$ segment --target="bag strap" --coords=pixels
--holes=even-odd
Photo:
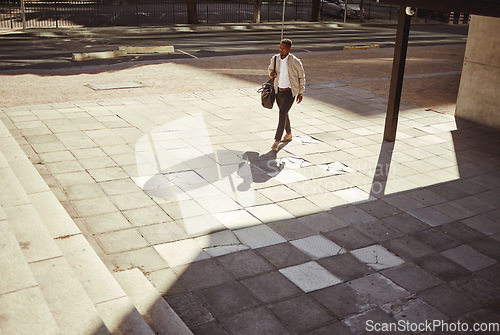
[[[276,60],[277,56],[275,54],[274,59],[274,72],[276,72]]]

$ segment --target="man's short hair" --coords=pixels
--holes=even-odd
[[[286,44],[291,48],[292,47],[292,43],[291,39],[285,38],[281,40],[281,43]]]

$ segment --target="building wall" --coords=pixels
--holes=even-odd
[[[462,73],[456,108],[456,116],[490,126],[500,128],[500,18],[496,18],[473,15],[471,20]]]

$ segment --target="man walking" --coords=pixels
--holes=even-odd
[[[302,100],[305,89],[305,73],[301,61],[296,57],[290,53],[292,46],[292,41],[289,39],[283,39],[280,44],[279,49],[279,58],[277,54],[272,58],[268,70],[271,78],[275,78],[274,83],[274,88],[276,93],[276,101],[279,108],[279,121],[275,135],[275,141],[271,148],[274,151],[278,151],[279,143],[293,140],[292,139],[291,126],[288,113],[295,99],[299,104]],[[274,71],[274,58],[277,57],[276,62],[276,71]],[[286,130],[286,134],[281,140],[284,130]]]

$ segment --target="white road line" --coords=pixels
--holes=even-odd
[[[198,57],[188,53],[179,49],[175,49],[178,51],[189,56],[197,59]]]

